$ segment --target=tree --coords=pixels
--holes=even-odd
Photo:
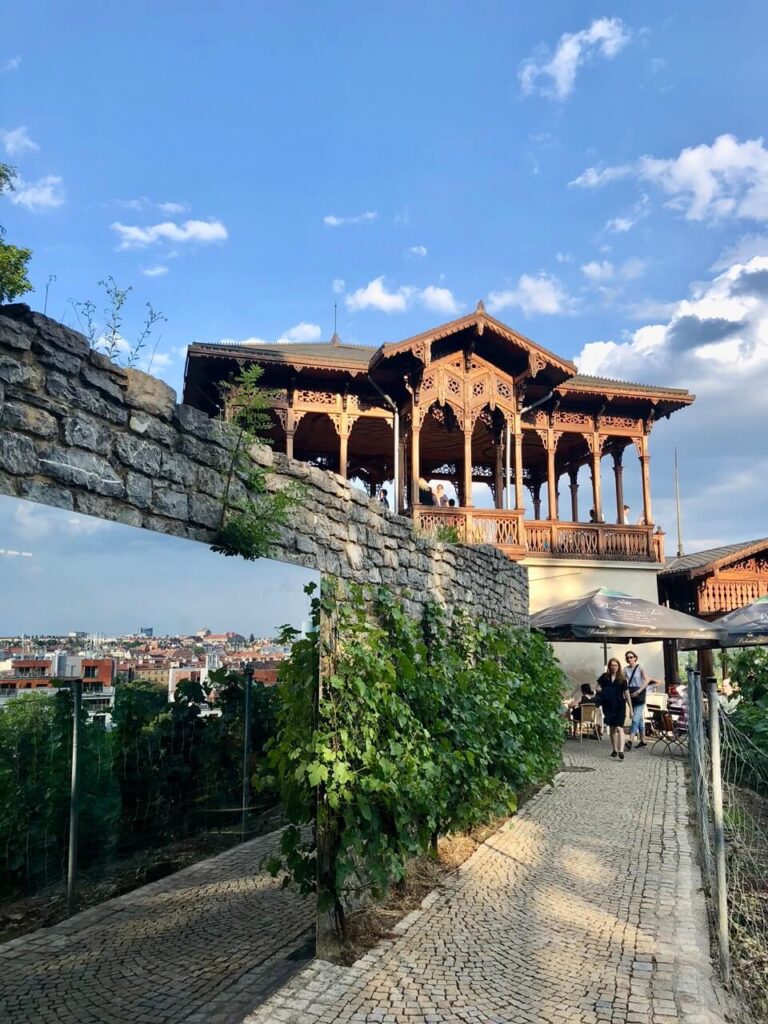
[[[32,255],[32,250],[9,244],[4,241],[5,229],[0,224],[0,303],[12,301],[33,288],[27,276],[27,265]],[[0,163],[0,196],[15,189],[16,170],[8,165]]]

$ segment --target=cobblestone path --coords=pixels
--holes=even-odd
[[[428,896],[422,908],[398,926],[399,933],[347,969],[316,961],[245,1020],[247,1024],[334,1024],[340,1022],[519,1024],[723,1024],[725,998],[712,972],[704,904],[689,837],[683,767],[679,761],[643,750],[630,752],[623,763],[610,759],[608,742],[566,742],[566,765],[583,771],[562,772],[553,788],[541,792],[508,827],[490,838],[462,868],[454,882]]]
[[[171,876],[82,913],[65,922],[0,945],[0,1023],[5,1024],[156,1024],[226,1024],[237,1021],[314,954],[314,906],[286,891],[258,869],[262,856],[274,847],[277,833],[256,839]]]

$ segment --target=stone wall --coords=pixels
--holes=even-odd
[[[0,492],[201,542],[211,542],[219,522],[226,471],[230,463],[229,438],[224,426],[191,407],[177,404],[175,392],[159,380],[137,370],[123,369],[92,349],[83,336],[20,304],[0,306]],[[441,545],[418,536],[410,520],[392,514],[340,477],[257,446],[251,454],[255,461],[272,466],[271,482],[278,487],[295,480],[302,484],[303,500],[274,548],[273,557],[349,580],[385,584],[407,597],[414,613],[425,599],[439,599],[450,608],[463,608],[490,621],[526,625],[528,617],[527,571],[492,547]]]

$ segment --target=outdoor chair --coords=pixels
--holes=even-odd
[[[673,756],[679,754],[685,756],[687,752],[687,727],[677,721],[668,710],[659,710],[656,714],[657,730],[656,737],[650,751],[651,754],[658,752],[667,753]]]
[[[580,742],[583,741],[583,737],[584,729],[591,729],[594,735],[600,740],[602,739],[602,720],[601,711],[598,706],[591,704],[580,704],[580,720],[573,723],[577,727]]]
[[[668,701],[668,697],[666,693],[649,693],[646,698],[645,711],[645,727],[646,735],[651,735],[656,733],[658,726],[658,720],[659,712],[667,711]]]

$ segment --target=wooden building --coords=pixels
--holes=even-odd
[[[720,547],[677,558],[658,573],[659,601],[675,609],[711,620],[768,595],[768,538]]]
[[[578,374],[574,365],[490,316],[480,302],[473,313],[405,340],[373,347],[344,344],[335,334],[329,343],[195,344],[189,346],[183,400],[211,415],[228,414],[222,382],[233,380],[241,366],[255,361],[264,368],[263,383],[273,411],[272,440],[276,450],[363,482],[373,493],[383,482],[396,480],[396,509],[414,517],[425,531],[452,526],[463,541],[494,543],[512,557],[569,558],[660,563],[663,559],[663,535],[653,527],[649,439],[655,423],[694,401],[687,390],[634,384]],[[623,470],[629,457],[639,459],[643,500],[643,523],[631,525],[624,518]],[[420,504],[419,479],[453,483],[458,497],[456,508]],[[488,483],[495,508],[472,508],[472,484]],[[580,493],[578,471],[585,464],[591,473],[587,494]],[[531,491],[533,514],[525,518],[524,488]],[[603,457],[608,455],[612,480],[603,479]],[[560,500],[563,481],[569,498]]]

